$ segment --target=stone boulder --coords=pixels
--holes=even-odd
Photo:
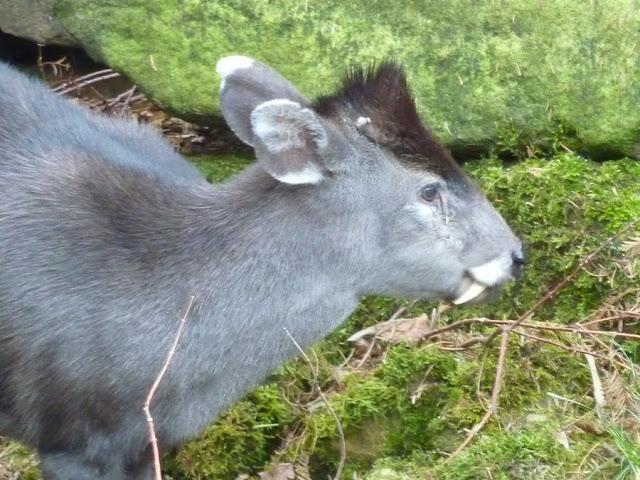
[[[0,31],[19,37],[28,39],[38,43],[54,45],[76,46],[77,42],[53,17],[53,5],[56,0],[0,0]]]
[[[277,68],[310,97],[331,91],[346,68],[389,58],[404,64],[424,120],[457,154],[468,155],[489,150],[528,152],[569,149],[595,156],[607,157],[631,154],[640,134],[640,11],[635,0],[600,0],[594,3],[571,0],[497,0],[489,2],[466,0],[426,0],[398,3],[387,0],[279,0],[275,2],[230,0],[131,0],[127,2],[98,0],[60,0],[54,9],[56,19],[94,57],[125,73],[162,105],[187,118],[209,121],[219,115],[215,61],[226,54],[251,55]]]

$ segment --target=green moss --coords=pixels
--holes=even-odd
[[[347,471],[366,471],[376,459],[390,455],[406,455],[410,452],[429,451],[433,452],[450,451],[462,440],[463,430],[477,422],[484,412],[484,404],[490,397],[496,361],[495,353],[490,354],[483,368],[478,398],[476,384],[481,367],[477,360],[444,352],[433,346],[416,348],[399,345],[388,350],[384,362],[374,370],[349,376],[341,382],[339,392],[330,395],[331,404],[337,414],[346,433],[348,458]],[[543,401],[547,391],[560,392],[569,398],[581,398],[588,392],[589,374],[580,361],[551,347],[531,344],[527,349],[518,348],[514,341],[510,351],[502,397],[502,407],[506,413],[504,418],[516,418]],[[312,466],[318,475],[336,464],[338,457],[336,422],[325,408],[300,418],[307,426],[308,433],[303,448],[313,453]],[[439,453],[432,456],[432,464],[443,458]],[[300,445],[295,445],[295,453],[300,452]],[[362,448],[363,440],[367,448]]]
[[[445,463],[446,455],[460,443],[467,430],[481,417],[491,393],[497,358],[496,348],[489,349],[487,355],[445,352],[433,346],[412,347],[400,345],[387,349],[383,360],[375,368],[348,374],[336,368],[350,352],[345,338],[358,328],[386,320],[404,301],[374,297],[365,300],[341,328],[315,347],[320,382],[345,431],[347,451],[346,479],[354,473],[374,479],[385,479],[568,478],[591,449],[597,452],[603,438],[577,431],[568,433],[571,448],[567,450],[555,437],[570,423],[568,416],[589,415],[591,382],[582,358],[548,345],[532,342],[521,344],[513,337],[509,350],[500,411],[490,425],[455,462]],[[600,164],[572,155],[560,155],[550,159],[532,159],[508,167],[493,159],[474,162],[465,167],[476,177],[495,205],[527,242],[530,262],[526,274],[491,305],[453,309],[444,314],[443,322],[478,315],[497,318],[513,318],[524,311],[573,267],[577,261],[640,212],[640,162],[625,159]],[[273,378],[268,396],[255,405],[247,398],[179,455],[173,475],[191,478],[227,478],[264,468],[276,446],[275,437],[298,432],[273,461],[292,461],[309,454],[311,472],[320,479],[334,472],[339,456],[338,435],[334,419],[320,401],[311,409],[283,404],[273,396],[277,391],[304,404],[312,396],[313,382],[309,365],[300,360],[286,363]],[[591,274],[583,273],[535,318],[565,323],[581,319],[611,294],[633,286],[636,280],[612,274],[606,267],[620,252],[616,244],[604,251],[603,267],[593,267]],[[616,443],[614,434],[604,440],[619,453],[592,478],[610,478],[634,464],[633,435],[624,433]],[[229,158],[199,160],[198,164],[211,178],[219,179],[246,164]],[[547,391],[582,403],[563,413],[548,402]],[[425,301],[414,306],[408,314],[429,312],[434,304]],[[279,426],[263,431],[253,426],[273,420]],[[546,418],[543,423],[528,422],[529,413]],[[476,328],[476,334],[488,334],[490,328]]]
[[[541,410],[533,420],[501,426],[490,427],[477,441],[473,443],[451,462],[438,461],[431,453],[414,451],[408,455],[380,458],[365,476],[366,480],[465,480],[488,479],[511,480],[554,480],[578,478],[588,478],[601,480],[633,478],[634,471],[616,457],[611,457],[611,445],[599,453],[609,458],[604,464],[597,466],[583,461],[603,444],[603,439],[571,428],[568,421],[563,422],[554,412]]]
[[[591,450],[600,464],[584,463],[581,471],[595,479],[630,478],[637,467],[637,432],[610,425],[603,437],[570,428],[572,417],[591,415],[591,380],[582,358],[544,343],[510,341],[499,412],[487,427],[455,461],[444,463],[448,455],[482,415],[491,393],[497,358],[496,347],[483,354],[445,352],[433,345],[419,346],[398,345],[387,348],[375,367],[349,373],[338,368],[351,349],[344,341],[355,330],[387,319],[404,301],[373,297],[365,300],[341,328],[315,347],[320,382],[345,431],[347,450],[346,479],[354,474],[371,479],[410,480],[419,478],[457,480],[482,478],[505,479],[569,479]],[[578,260],[640,212],[640,163],[629,159],[598,164],[573,155],[560,155],[550,159],[532,159],[508,167],[491,158],[466,165],[502,213],[527,242],[530,263],[524,276],[491,305],[453,309],[444,314],[443,322],[476,315],[513,318],[526,309],[569,271]],[[164,466],[174,479],[231,479],[266,468],[270,462],[293,461],[309,455],[312,475],[321,479],[334,472],[339,456],[339,439],[334,418],[317,399],[312,408],[303,406],[314,396],[311,370],[303,360],[286,363],[273,377],[271,384],[261,387],[229,410],[197,440],[184,447],[175,459],[165,459]],[[611,273],[610,263],[620,254],[617,244],[604,251],[604,260],[584,273],[535,317],[564,324],[582,318],[596,307],[609,295],[637,285],[637,280]],[[196,164],[210,180],[218,181],[241,170],[251,161],[244,157],[195,157]],[[580,403],[557,409],[548,399],[548,391]],[[409,314],[430,312],[433,303],[425,302],[413,306]],[[559,432],[565,432],[569,441],[569,450],[558,441]],[[629,343],[621,345],[629,352],[636,352],[637,346]],[[492,330],[478,326],[473,334],[485,334]],[[293,406],[285,397],[301,405]]]
[[[198,168],[208,181],[213,182],[220,182],[241,171],[252,162],[252,159],[246,156],[236,155],[196,155],[188,157]]]
[[[440,465],[433,470],[434,478],[465,480],[488,478],[503,480],[555,480],[566,477],[568,468],[576,467],[584,456],[589,445],[578,438],[570,438],[571,445],[568,449],[557,440],[558,433],[564,431],[562,423],[550,420],[507,428],[496,428],[488,434],[484,435],[450,463]]]
[[[212,70],[218,57],[230,54],[249,54],[277,68],[310,96],[329,91],[348,67],[391,57],[406,66],[422,115],[449,145],[462,152],[493,149],[497,151],[520,152],[546,150],[557,151],[565,146],[606,157],[631,153],[637,140],[640,121],[640,77],[635,49],[640,41],[640,14],[633,0],[606,0],[583,2],[564,0],[537,2],[526,0],[479,2],[468,0],[422,0],[417,2],[312,0],[304,2],[293,0],[266,1],[132,0],[125,3],[114,0],[59,0],[54,16],[94,56],[123,72],[157,101],[183,116],[209,118],[218,114],[218,80]]]
[[[17,443],[0,441],[0,478],[5,478],[1,476],[6,474],[6,478],[19,478],[22,480],[38,480],[41,478],[37,463],[37,456],[29,449]]]
[[[279,435],[291,417],[291,413],[276,385],[266,385],[258,388],[246,399],[236,404],[212,427],[206,430],[199,440],[188,444],[182,449],[173,465],[166,464],[165,468],[178,477],[195,478],[233,478],[241,473],[246,473],[267,462],[271,452],[277,445]]]

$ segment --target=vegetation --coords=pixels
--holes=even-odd
[[[314,347],[320,383],[345,432],[347,461],[344,478],[357,474],[372,479],[479,479],[635,478],[640,469],[640,430],[637,416],[640,411],[640,386],[632,371],[616,372],[607,364],[599,364],[610,408],[601,419],[595,412],[590,372],[582,355],[522,337],[511,339],[499,413],[477,439],[450,463],[445,459],[484,412],[495,376],[497,348],[446,352],[439,344],[381,344],[360,368],[353,368],[364,355],[357,347],[352,361],[345,361],[352,347],[345,339],[358,329],[386,320],[404,302],[370,297],[332,337]],[[470,317],[517,318],[585,256],[640,213],[640,162],[624,159],[598,164],[571,154],[560,154],[550,159],[532,158],[509,167],[491,158],[467,165],[496,205],[528,244],[530,263],[522,279],[508,288],[495,304],[444,311],[438,320],[444,323]],[[240,474],[252,474],[286,462],[318,479],[334,472],[339,459],[339,437],[333,417],[314,393],[311,366],[299,359],[282,366],[269,383],[235,406],[200,439],[183,448],[170,469],[174,478],[234,478]],[[639,258],[623,255],[618,240],[534,317],[539,320],[568,324],[592,318],[604,305],[634,307],[637,316]],[[453,333],[444,343],[450,346],[491,332],[485,325]],[[638,342],[621,341],[612,347],[631,361],[638,363]],[[209,176],[219,167],[228,172],[231,160],[202,159],[197,162]],[[411,306],[404,316],[430,313],[435,304],[426,302]],[[586,342],[574,336],[570,340],[577,348]],[[634,238],[637,230],[624,238]]]
[[[342,327],[311,351],[312,365],[300,359],[288,362],[264,385],[235,405],[198,439],[184,447],[175,458],[165,458],[164,467],[174,479],[231,479],[288,464],[301,477],[322,478],[335,472],[340,456],[340,439],[333,416],[314,391],[312,364],[318,375],[320,385],[345,432],[346,456],[344,479],[356,475],[374,480],[445,479],[634,479],[640,473],[640,384],[633,370],[615,370],[611,363],[598,360],[608,406],[600,417],[594,404],[592,379],[583,355],[514,334],[508,352],[499,413],[465,450],[448,463],[447,458],[486,410],[495,376],[497,345],[450,351],[451,347],[475,338],[486,338],[493,327],[478,325],[450,332],[436,341],[410,345],[402,339],[352,345],[345,340],[356,331],[388,319],[400,306],[408,307],[402,316],[409,317],[431,312],[437,305],[430,301],[412,304],[393,299],[367,298]],[[465,166],[528,245],[529,265],[521,280],[508,287],[495,304],[442,310],[437,319],[442,325],[465,318],[513,319],[527,309],[590,252],[640,213],[640,162],[628,159],[597,163],[572,154],[560,154],[548,159],[533,158],[508,166],[493,158],[475,161]],[[536,312],[533,320],[570,325],[616,309],[629,312],[631,332],[638,333],[640,254],[639,228],[613,243],[550,303]],[[193,159],[210,181],[219,181],[246,166],[251,160],[233,155],[222,157],[197,157]],[[10,443],[0,455],[0,462],[7,471],[22,471],[25,479],[37,478],[34,458],[28,451]],[[630,365],[640,361],[638,342],[621,340],[606,345]],[[553,333],[544,337],[570,347],[583,347],[589,342],[581,337]]]
[[[131,76],[145,91],[173,111],[218,122],[213,65],[219,56],[243,51],[279,68],[310,96],[332,89],[338,72],[350,65],[392,57],[405,64],[422,112],[439,136],[458,152],[475,159],[478,152],[493,152],[491,156],[464,165],[526,243],[529,264],[520,280],[508,286],[494,303],[450,309],[433,302],[412,302],[376,297],[364,299],[354,314],[328,338],[309,351],[310,362],[298,358],[282,366],[267,382],[232,407],[210,429],[162,464],[173,480],[254,478],[285,479],[290,471],[300,478],[332,476],[340,462],[341,442],[333,412],[344,430],[346,460],[342,477],[377,480],[450,479],[640,479],[640,341],[625,336],[589,336],[527,327],[510,336],[498,412],[456,458],[449,458],[489,406],[499,357],[498,340],[488,341],[496,327],[477,321],[416,343],[403,332],[349,342],[351,334],[384,322],[402,307],[401,316],[447,326],[463,319],[513,320],[530,308],[592,252],[604,244],[604,249],[560,292],[533,313],[526,323],[545,326],[591,326],[595,329],[640,334],[640,225],[609,243],[605,241],[640,216],[640,162],[621,156],[634,153],[640,114],[635,48],[640,39],[639,14],[632,0],[605,0],[580,4],[568,0],[491,2],[424,0],[419,7],[375,1],[329,2],[212,2],[164,0],[126,2],[82,0],[58,0],[56,15],[95,56]],[[14,443],[0,444],[0,478],[39,479],[34,454]],[[233,155],[192,158],[210,182],[220,182],[252,162],[248,157]],[[594,373],[581,351],[593,351],[604,403],[597,399]],[[596,162],[576,154],[574,150],[605,161]],[[505,155],[520,161],[506,165]],[[406,323],[420,333],[422,325]]]
[[[567,152],[548,158],[529,158],[508,166],[494,157],[470,162],[465,166],[527,245],[529,264],[521,280],[507,287],[496,303],[445,310],[433,302],[410,303],[378,297],[366,299],[344,325],[312,350],[312,365],[300,359],[286,363],[271,379],[229,410],[197,440],[184,447],[175,458],[166,458],[163,465],[174,479],[231,479],[241,475],[253,475],[287,463],[301,476],[320,478],[335,472],[340,456],[340,439],[331,409],[344,430],[346,449],[345,479],[355,475],[372,479],[561,479],[566,478],[631,479],[640,474],[640,384],[633,369],[616,370],[613,362],[599,361],[608,406],[604,415],[594,406],[592,377],[582,354],[514,334],[509,347],[499,412],[473,442],[451,461],[446,459],[486,410],[491,393],[498,353],[495,343],[484,348],[451,349],[475,338],[487,338],[493,327],[479,324],[450,332],[434,341],[410,344],[401,336],[377,342],[349,343],[346,339],[356,331],[385,321],[400,307],[406,307],[403,317],[415,317],[440,308],[436,321],[445,324],[468,318],[513,319],[530,307],[603,241],[638,217],[640,210],[640,162],[628,159],[597,163]],[[533,319],[566,326],[618,311],[626,311],[632,332],[639,333],[640,226],[606,247],[600,256],[534,315]],[[219,182],[245,167],[252,160],[236,155],[192,158],[209,181]],[[26,479],[38,479],[34,455],[13,443],[0,452],[0,473],[21,471]],[[606,345],[611,358],[617,356],[631,366],[640,362],[640,343],[622,339]],[[533,332],[566,347],[584,348],[590,340],[577,336]],[[315,391],[312,368],[316,371],[331,410],[321,402]]]
[[[231,54],[251,55],[277,68],[310,97],[332,90],[342,72],[352,66],[390,58],[401,62],[407,69],[421,112],[442,140],[467,157],[495,148],[504,152],[549,150],[562,145],[604,158],[633,154],[640,117],[640,90],[636,48],[640,40],[640,13],[634,0],[604,0],[581,2],[570,0],[529,1],[422,0],[417,2],[296,0],[265,1],[131,0],[126,2],[97,0],[58,0],[55,17],[91,55],[128,76],[149,95],[182,118],[212,119],[218,115],[218,80],[213,70],[218,57]]]

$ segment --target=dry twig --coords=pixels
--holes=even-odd
[[[120,74],[110,69],[103,69],[72,80],[52,89],[57,95],[63,95],[95,83],[113,78],[119,77]]]
[[[585,354],[586,361],[590,372],[593,386],[593,393],[597,415],[600,420],[605,420],[605,412],[604,407],[606,406],[606,402],[602,385],[595,361],[594,357],[589,354]]]
[[[282,327],[286,334],[293,343],[304,359],[307,363],[313,376],[314,386],[319,397],[325,405],[335,421],[340,439],[340,459],[333,480],[340,480],[346,459],[346,443],[343,429],[339,418],[321,389],[316,369],[308,356],[286,327]]]
[[[610,361],[612,360],[604,356],[591,351],[569,346],[552,340],[534,335],[523,331],[522,329],[518,328],[513,332],[519,335],[536,341],[549,344],[562,349],[573,353],[577,353],[594,356],[606,361]]]
[[[594,335],[599,335],[611,337],[618,337],[636,340],[640,340],[640,335],[616,331],[583,329],[580,324],[569,325],[567,326],[544,323],[518,322],[518,320],[496,320],[483,318],[481,319],[469,319],[472,320],[478,320],[478,322],[493,325],[505,325],[511,330],[517,327],[523,327],[543,330],[556,331],[571,333],[587,336]]]
[[[493,414],[496,413],[499,406],[500,392],[502,387],[504,374],[504,369],[506,362],[506,355],[508,348],[508,343],[510,331],[509,327],[501,327],[502,339],[499,352],[499,356],[497,364],[496,375],[492,391],[491,402],[489,407],[479,422],[474,425],[467,435],[465,439],[451,454],[446,461],[450,461],[466,448],[466,447],[473,439],[482,428],[486,425]]]
[[[174,355],[194,300],[194,296],[191,296],[185,313],[181,319],[173,342],[162,367],[151,387],[149,391],[143,407],[143,411],[148,425],[150,443],[152,447],[155,476],[155,480],[162,480],[158,443],[155,432],[154,422],[150,412],[150,405],[157,390],[167,370]]]

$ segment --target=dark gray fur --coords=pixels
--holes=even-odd
[[[195,436],[221,411],[265,378],[276,367],[297,351],[282,329],[287,328],[304,347],[322,338],[354,310],[360,296],[374,293],[429,298],[458,296],[467,269],[518,249],[520,244],[500,217],[466,177],[460,177],[453,189],[438,175],[408,168],[389,151],[358,132],[350,109],[322,117],[277,73],[258,63],[228,75],[222,93],[223,113],[240,136],[256,147],[258,162],[224,185],[211,186],[154,132],[133,122],[98,116],[51,94],[45,87],[5,65],[0,65],[0,434],[15,438],[39,450],[45,479],[151,479],[147,427],[142,411],[144,399],[162,364],[191,296],[196,297],[181,342],[152,406],[159,443],[165,451]],[[318,184],[289,185],[268,175],[306,167],[319,169],[323,177]],[[442,190],[437,205],[419,205],[420,188],[436,181]],[[295,101],[280,112],[278,105],[256,108],[277,97]],[[255,121],[275,130],[258,139]]]

